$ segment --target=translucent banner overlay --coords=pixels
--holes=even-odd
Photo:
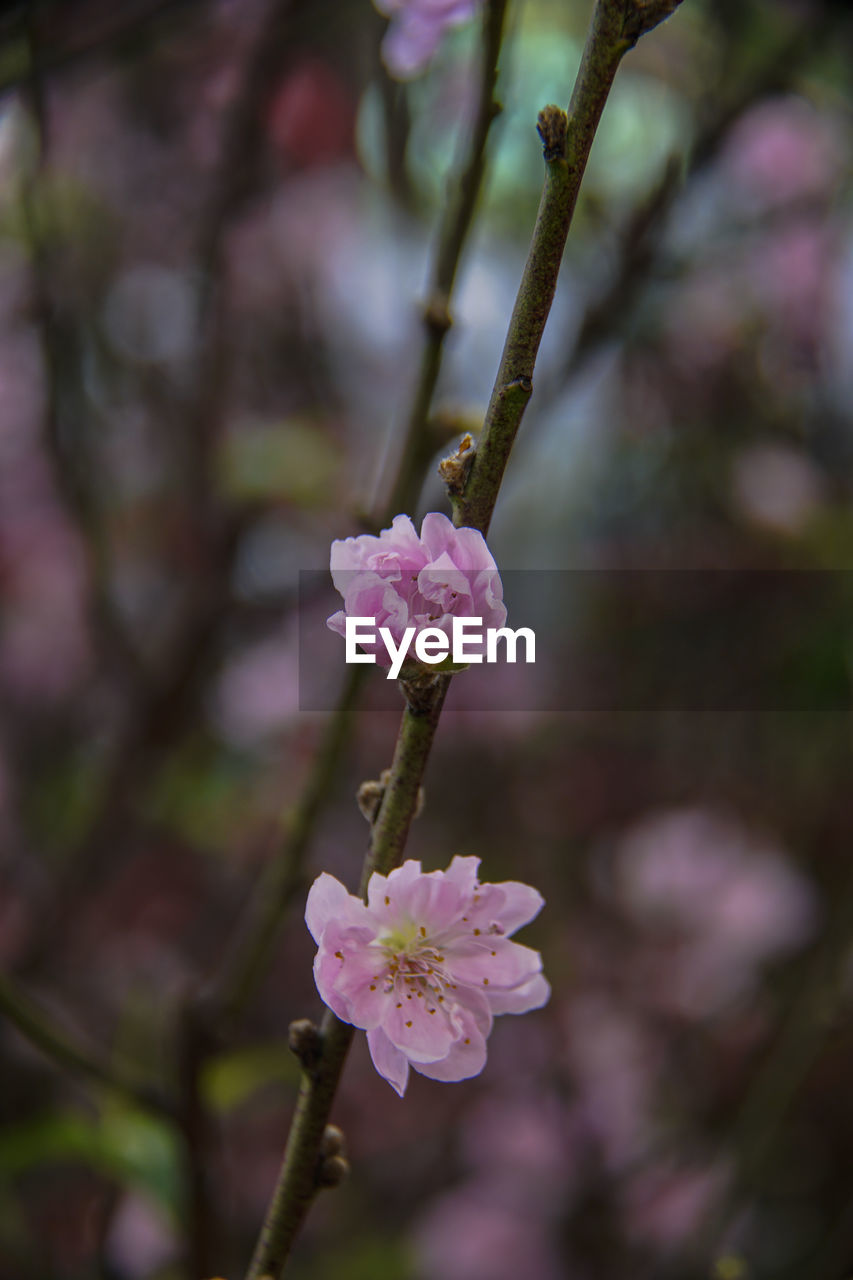
[[[526,665],[520,643],[518,662],[472,666],[453,678],[453,706],[470,710],[603,711],[810,711],[850,709],[853,672],[853,571],[679,571],[522,570],[501,572],[508,628],[532,627],[536,637],[536,662]],[[326,570],[300,572],[299,613],[299,702],[301,711],[333,710],[347,672],[344,638],[327,628],[326,619],[341,610],[342,602]],[[399,705],[399,693],[381,665],[365,667],[363,706],[380,710]]]

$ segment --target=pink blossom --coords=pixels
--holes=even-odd
[[[487,1039],[495,1014],[528,1012],[545,1004],[550,994],[538,952],[509,940],[510,935],[537,915],[544,902],[537,890],[516,881],[482,885],[477,878],[479,858],[456,856],[446,872],[422,873],[420,862],[409,860],[386,876],[374,872],[369,881],[367,905],[329,874],[321,873],[309,892],[305,919],[319,949],[314,964],[315,982],[324,1001],[341,1019],[367,1031],[371,1057],[378,1072],[403,1096],[410,1067],[435,1080],[454,1081],[477,1075],[485,1065]]]
[[[466,22],[478,9],[478,0],[374,0],[377,9],[390,18],[391,22],[382,47],[383,59],[392,75],[400,79],[408,79],[422,72],[434,55],[446,30],[450,27]]]
[[[408,627],[415,627],[415,634],[426,628],[436,628],[451,638],[453,617],[481,618],[483,628],[500,628],[506,620],[500,575],[482,534],[474,528],[456,528],[444,514],[430,513],[423,518],[420,538],[408,516],[399,514],[378,536],[362,535],[332,542],[331,571],[334,584],[346,606],[327,620],[329,628],[343,636],[347,617],[370,617],[391,632],[395,645],[399,646]],[[387,651],[380,643],[375,649],[378,663],[391,665]]]

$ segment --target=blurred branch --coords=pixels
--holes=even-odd
[[[105,7],[109,16],[107,21],[87,31],[79,13],[84,6],[79,2],[75,5],[60,0],[54,5],[41,5],[47,15],[68,19],[68,41],[49,48],[42,44],[36,69],[39,75],[63,69],[92,54],[112,52],[132,35],[138,38],[141,29],[170,12],[199,4],[202,0],[124,0],[123,6]],[[32,74],[27,56],[16,60],[11,51],[4,65],[10,69],[0,81],[0,95],[25,85]],[[26,28],[29,21],[28,11],[32,8],[31,0],[25,0],[20,6],[21,31],[16,31],[14,17],[9,24],[11,31],[3,34],[10,45],[22,38],[28,43]]]
[[[401,510],[411,510],[437,443],[428,430],[428,416],[441,365],[443,344],[449,324],[448,307],[483,178],[486,145],[491,124],[501,110],[494,97],[507,0],[494,0],[485,11],[477,111],[466,154],[460,156],[459,175],[439,227],[427,301],[424,306],[424,336],[420,367],[409,413],[404,444],[389,500],[377,520],[380,528]],[[262,876],[238,927],[235,940],[210,994],[212,1017],[222,1016],[226,1024],[244,1009],[265,972],[286,908],[303,883],[305,861],[313,832],[330,794],[349,735],[364,674],[362,667],[352,667],[326,730],[309,782],[289,821],[288,833],[280,851]]]
[[[484,430],[487,444],[492,441],[492,462],[473,473],[464,499],[455,513],[455,524],[473,524],[485,534],[501,483],[505,463],[529,393],[535,357],[555,288],[565,241],[585,162],[617,67],[630,42],[624,32],[636,9],[624,0],[597,0],[571,104],[572,141],[566,139],[566,114],[553,107],[540,114],[540,129],[545,147],[546,171],[545,188],[529,257],[510,324],[505,353],[498,373],[493,403],[501,403],[509,386],[506,373],[520,353],[530,361],[519,374],[527,384],[523,400],[512,394],[514,422],[493,413]],[[246,1280],[278,1280],[284,1270],[290,1249],[318,1188],[320,1144],[354,1030],[327,1009],[315,1061],[303,1067],[300,1092],[277,1185]],[[386,874],[401,861],[437,726],[451,676],[430,676],[403,686],[407,699],[388,780],[374,824],[360,884],[362,895],[374,870]],[[495,452],[504,449],[503,464],[496,465]]]
[[[210,1194],[210,1168],[211,1118],[202,1096],[201,1074],[210,1047],[209,1032],[203,1020],[198,1017],[194,1000],[188,997],[179,1011],[177,1034],[177,1060],[178,1091],[176,1113],[176,1125],[182,1137],[184,1198],[182,1219],[185,1225],[186,1249],[186,1269],[189,1280],[211,1275],[219,1252],[216,1236],[217,1216],[213,1210]]]
[[[748,1086],[745,1097],[733,1121],[726,1145],[734,1160],[734,1176],[662,1274],[675,1280],[698,1280],[707,1276],[736,1218],[744,1213],[744,1199],[761,1195],[760,1176],[769,1170],[785,1121],[836,1024],[845,996],[845,979],[853,930],[853,883],[849,880],[834,897],[830,915],[819,941],[803,963],[798,988],[773,1041]],[[810,1278],[824,1280],[841,1274],[843,1267],[832,1249],[847,1237],[851,1222],[842,1218],[836,1239],[828,1241],[825,1253],[806,1264]],[[803,1260],[799,1260],[797,1275],[802,1274]],[[839,1264],[836,1270],[828,1265],[830,1259]]]
[[[546,179],[533,238],[515,304],[499,370],[465,489],[461,497],[454,496],[454,517],[456,524],[477,527],[486,535],[505,467],[533,388],[532,378],[536,357],[555,292],[560,263],[594,135],[621,59],[648,27],[648,6],[633,5],[630,0],[598,0],[567,115],[554,106],[541,111],[538,128],[544,145]]]
[[[31,272],[31,297],[45,372],[44,437],[56,487],[72,523],[77,529],[88,560],[91,612],[107,658],[114,658],[119,669],[137,679],[143,674],[139,658],[111,598],[109,557],[90,481],[96,470],[86,448],[85,433],[77,430],[72,441],[66,438],[63,404],[69,393],[67,372],[73,365],[75,345],[73,337],[62,324],[51,290],[54,247],[49,243],[44,231],[45,217],[41,189],[49,153],[49,121],[42,73],[40,15],[42,7],[37,0],[28,0],[24,28],[27,48],[28,72],[21,93],[30,110],[33,128],[34,154],[20,185],[20,207]],[[75,405],[74,420],[81,416],[79,406]]]
[[[685,185],[714,161],[732,126],[750,106],[772,93],[787,90],[804,60],[814,54],[836,28],[830,14],[809,12],[802,21],[795,23],[779,45],[762,48],[761,62],[735,91],[713,97],[703,113],[700,128],[692,143],[684,175],[675,157],[666,165],[658,182],[628,215],[618,237],[616,262],[606,291],[587,305],[577,336],[563,365],[538,392],[538,403],[548,402],[576,375],[590,357],[606,343],[618,337],[642,289],[658,266],[660,234]]]
[[[451,181],[450,195],[439,227],[430,281],[422,313],[424,336],[419,369],[404,434],[396,476],[378,522],[380,527],[399,513],[413,511],[423,480],[423,474],[438,445],[427,430],[428,417],[441,366],[445,338],[452,325],[449,303],[459,265],[482,185],[485,166],[486,145],[492,124],[502,109],[495,96],[499,57],[505,22],[506,0],[498,0],[485,7],[482,60],[477,106],[467,159],[460,163],[457,178]]]
[[[401,208],[408,211],[414,207],[414,194],[406,163],[406,151],[410,134],[411,118],[406,84],[393,80],[379,59],[376,73],[382,100],[385,141],[386,174],[390,191]]]
[[[760,1173],[768,1168],[785,1120],[816,1062],[833,1027],[844,1000],[845,979],[853,930],[853,883],[849,879],[833,901],[831,913],[819,943],[807,964],[797,993],[770,1049],[756,1074],[736,1118],[729,1144],[736,1158],[736,1175],[698,1236],[699,1246],[696,1260],[700,1269],[719,1247],[736,1214],[742,1211],[742,1196],[758,1193]],[[811,1276],[820,1274],[808,1268]]]
[[[282,848],[266,867],[243,915],[219,973],[207,996],[213,1017],[226,1027],[239,1017],[262,980],[277,938],[281,920],[289,904],[304,887],[304,864],[314,830],[331,791],[349,737],[359,693],[364,677],[364,667],[354,665],[347,670],[345,687],[329,720],[308,782],[287,821],[287,833]]]
[[[231,218],[246,190],[265,137],[263,115],[277,85],[288,49],[289,16],[293,0],[270,0],[244,65],[233,103],[225,118],[216,168],[199,232],[197,250],[198,276],[197,323],[200,345],[194,402],[188,411],[188,454],[186,480],[202,520],[206,522],[214,443],[225,400],[227,340],[224,289],[224,237]]]
[[[67,1071],[120,1094],[137,1105],[169,1118],[174,1118],[174,1105],[158,1089],[139,1083],[130,1067],[123,1064],[108,1064],[102,1061],[93,1050],[58,1027],[49,1015],[16,987],[7,976],[0,975],[0,1011],[19,1032],[57,1065]]]
[[[48,905],[39,912],[39,927],[19,963],[24,970],[38,964],[54,941],[60,921],[71,916],[70,903],[90,886],[125,824],[132,797],[164,748],[180,731],[211,656],[229,602],[230,568],[242,529],[239,519],[225,519],[214,507],[213,449],[225,401],[226,354],[224,297],[221,282],[223,237],[263,134],[259,128],[263,104],[274,87],[287,46],[284,20],[291,0],[272,0],[244,69],[241,87],[225,123],[218,167],[199,235],[198,254],[201,281],[197,315],[200,343],[193,401],[186,409],[183,470],[198,563],[187,593],[189,604],[175,640],[158,673],[137,671],[123,726],[113,747],[101,791],[102,799],[81,839],[67,857],[67,868]],[[72,490],[85,535],[94,531],[91,504]],[[47,338],[52,334],[49,298],[41,304]],[[108,588],[102,584],[97,597],[103,603],[109,600]],[[33,92],[40,88],[40,77],[33,73]],[[70,483],[61,467],[60,476],[66,489]]]

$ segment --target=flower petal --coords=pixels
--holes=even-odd
[[[550,985],[542,973],[537,973],[521,986],[509,991],[498,991],[490,992],[488,999],[490,1009],[494,1015],[511,1014],[520,1014],[543,1007],[548,1002],[551,992]]]
[[[432,998],[429,993],[420,993],[413,985],[413,990],[403,993],[399,987],[397,997],[391,1003],[382,1026],[391,1041],[413,1063],[436,1061],[446,1056],[456,1032],[442,1004]]]
[[[458,536],[458,531],[450,520],[444,513],[432,512],[426,514],[423,518],[421,528],[421,541],[429,553],[431,560],[437,560],[444,553],[451,554]]]
[[[403,1097],[408,1082],[409,1064],[404,1054],[392,1044],[380,1026],[368,1032],[367,1041],[373,1063],[378,1073],[390,1083],[400,1097]]]
[[[544,904],[544,898],[537,890],[521,882],[506,881],[497,883],[496,887],[503,891],[505,898],[498,914],[497,919],[507,936],[536,918]]]
[[[305,920],[314,940],[319,943],[326,925],[332,920],[354,924],[367,924],[367,915],[364,905],[360,899],[349,893],[343,884],[334,877],[324,871],[312,884],[306,901]]]
[[[478,878],[478,873],[481,859],[477,857],[455,855],[452,860],[445,874],[447,878],[457,885],[461,899],[470,899],[473,895]]]
[[[322,998],[345,1021],[366,1030],[381,1024],[387,1015],[389,1003],[394,997],[386,988],[387,957],[381,948],[373,945],[375,934],[372,928],[339,925],[331,921],[326,927],[315,964],[315,979]]]
[[[487,1056],[486,1038],[491,1027],[491,1018],[481,1010],[457,1006],[453,1016],[459,1035],[451,1045],[445,1057],[432,1063],[412,1062],[414,1069],[427,1077],[442,1081],[456,1081],[472,1077],[482,1072]]]
[[[504,938],[491,937],[482,940],[470,938],[456,941],[451,948],[447,948],[447,966],[455,982],[483,989],[485,994],[490,994],[484,989],[512,990],[527,982],[536,974],[542,971],[541,955],[532,949]]]
[[[403,893],[409,885],[421,876],[421,862],[412,859],[404,861],[401,866],[392,870],[387,877],[375,871],[371,876],[368,885],[368,908],[375,917],[383,921],[395,920],[399,916]]]

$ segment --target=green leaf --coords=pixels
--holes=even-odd
[[[202,1080],[204,1097],[211,1108],[220,1112],[228,1112],[242,1105],[256,1092],[273,1084],[283,1084],[295,1088],[298,1082],[299,1072],[296,1060],[285,1043],[246,1047],[220,1055],[206,1064]]]
[[[122,1184],[145,1192],[172,1217],[176,1214],[179,1200],[179,1161],[175,1135],[167,1123],[121,1104],[108,1106],[101,1116],[91,1118],[72,1112],[49,1114],[6,1128],[0,1137],[0,1176],[15,1176],[46,1166],[69,1164],[84,1165]]]

